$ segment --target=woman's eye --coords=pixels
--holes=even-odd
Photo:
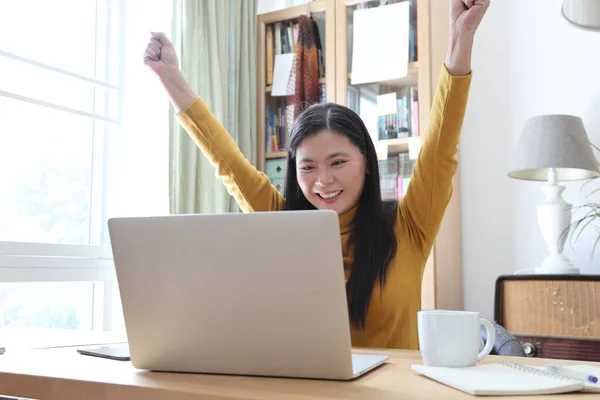
[[[336,160],[338,161],[334,161],[332,164],[332,166],[337,166],[342,164],[346,162],[343,160]]]
[[[300,170],[307,171],[312,170],[314,168],[311,166],[303,166],[299,168],[302,169]]]

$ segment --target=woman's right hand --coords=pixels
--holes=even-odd
[[[163,32],[151,32],[151,38],[145,50],[144,57],[144,63],[151,68],[152,71],[162,78],[167,74],[172,74],[173,71],[179,72],[179,66],[177,56],[173,45],[171,42]]]
[[[160,79],[173,105],[178,112],[187,108],[197,97],[194,91],[185,80],[180,70],[176,53],[173,45],[164,33],[160,32],[151,32],[151,38],[145,50],[144,57],[144,62]]]

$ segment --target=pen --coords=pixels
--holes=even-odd
[[[548,364],[544,366],[548,371],[564,376],[572,377],[578,379],[589,382],[594,383],[594,384],[598,382],[598,378],[597,377],[584,372],[566,368],[555,365],[550,365]]]

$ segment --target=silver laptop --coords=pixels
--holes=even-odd
[[[308,211],[164,216],[110,219],[108,223],[132,363],[135,368],[162,371],[346,380],[355,378],[384,363],[389,358],[383,355],[352,354],[338,218],[334,211]]]

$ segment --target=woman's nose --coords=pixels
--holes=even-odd
[[[317,178],[317,184],[323,187],[325,187],[333,183],[334,179],[334,178],[329,169],[325,169],[320,169]]]

